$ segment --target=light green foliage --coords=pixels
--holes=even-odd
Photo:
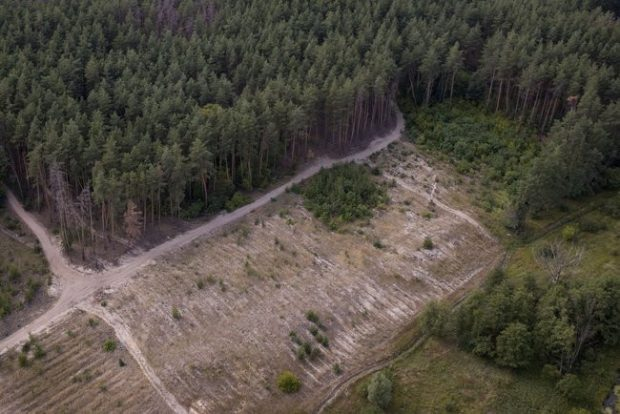
[[[277,381],[277,385],[280,390],[285,393],[289,394],[298,392],[301,387],[301,382],[297,376],[291,371],[286,370],[278,375]]]
[[[578,230],[577,226],[573,225],[566,225],[562,230],[562,237],[565,241],[570,242],[574,241],[577,235],[578,231]]]
[[[392,381],[384,371],[380,371],[372,376],[367,388],[367,397],[370,402],[375,404],[381,408],[386,408],[389,404],[392,398]]]

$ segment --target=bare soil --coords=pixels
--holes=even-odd
[[[37,338],[46,355],[38,360],[30,351],[28,367],[19,367],[17,350],[2,356],[0,360],[0,413],[12,414],[17,413],[164,413],[170,412],[167,406],[150,385],[129,353],[119,343],[113,352],[104,352],[103,345],[106,340],[116,340],[113,330],[98,318],[80,311],[73,311],[68,318],[48,332]]]
[[[13,199],[12,204],[40,241],[53,272],[59,277],[61,297],[47,313],[0,342],[0,354],[23,342],[29,331],[54,336],[74,313],[75,306],[103,318],[137,365],[149,388],[169,410],[180,413],[259,412],[290,412],[294,409],[314,410],[319,397],[341,381],[333,369],[336,363],[346,372],[358,370],[381,358],[392,342],[429,300],[447,296],[490,268],[500,254],[500,246],[471,215],[451,206],[452,194],[460,189],[443,187],[442,172],[426,164],[408,144],[398,142],[375,158],[392,201],[378,210],[372,220],[353,224],[336,233],[329,231],[304,208],[298,195],[283,194],[286,186],[311,176],[323,166],[333,165],[334,160],[323,159],[251,203],[231,213],[221,215],[146,252],[124,259],[119,266],[95,275],[73,267],[59,253],[58,245],[38,221],[22,211]],[[283,369],[293,370],[303,381],[301,392],[290,397],[280,393],[274,380]],[[345,160],[359,161],[398,137],[398,127],[387,136]],[[290,339],[291,332],[320,352],[315,358],[298,359],[298,345]],[[320,345],[312,333],[313,325],[305,316],[310,309],[319,316],[318,331],[329,340],[329,346]],[[65,399],[67,384],[60,383],[49,388]],[[424,238],[433,238],[434,249],[422,249]],[[45,402],[38,400],[31,406],[34,411]],[[92,364],[86,354],[81,364]],[[25,381],[21,394],[30,392]],[[0,411],[6,405],[0,399]]]
[[[371,221],[352,225],[338,233],[330,232],[305,209],[300,198],[291,194],[254,212],[223,234],[204,240],[197,240],[173,256],[169,256],[144,270],[130,283],[97,299],[106,301],[109,309],[122,319],[160,380],[182,405],[196,413],[227,412],[286,412],[299,407],[312,410],[317,397],[340,379],[332,370],[335,363],[345,371],[358,369],[381,356],[393,336],[405,327],[429,300],[448,295],[482,272],[486,272],[496,260],[500,250],[497,244],[473,219],[439,207],[440,197],[430,206],[428,201],[437,173],[412,153],[407,160],[407,174],[389,187],[390,204],[380,209]],[[294,371],[303,381],[302,391],[294,396],[285,396],[276,388],[275,379],[284,368]],[[314,360],[300,361],[297,356],[298,347],[288,335],[294,331],[302,342],[307,341],[322,354]],[[304,316],[311,309],[320,316],[321,334],[328,337],[329,348],[319,345],[309,330],[313,326]],[[431,237],[436,247],[430,251],[422,248],[424,237]],[[386,182],[390,183],[395,172],[382,163]],[[438,198],[446,190],[438,184]],[[409,148],[400,144],[396,150]]]

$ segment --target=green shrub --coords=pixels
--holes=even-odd
[[[557,383],[556,386],[557,391],[565,397],[575,402],[581,401],[584,397],[584,389],[582,381],[574,374],[569,374],[564,375]]]
[[[40,344],[36,343],[35,342],[33,354],[35,359],[40,359],[44,357],[45,357],[46,353]]]
[[[289,394],[298,392],[301,387],[301,382],[297,376],[290,371],[286,370],[279,374],[277,381],[277,385],[280,390],[285,393]]]
[[[340,375],[342,373],[342,369],[340,365],[341,364],[335,363],[332,368],[333,371],[335,375]]]
[[[375,239],[373,242],[373,247],[378,248],[376,249],[381,249],[385,248],[385,245],[379,239]]]
[[[307,320],[314,323],[318,325],[320,322],[319,316],[314,312],[314,311],[311,310],[307,311],[306,316]]]
[[[226,210],[230,212],[235,210],[251,202],[250,197],[239,192],[235,192],[231,198],[231,199],[226,202],[225,207],[226,205]]]
[[[421,316],[421,321],[424,332],[435,336],[442,337],[445,335],[446,328],[450,315],[450,309],[444,302],[431,301],[426,307]]]
[[[23,368],[28,366],[29,364],[27,353],[26,353],[22,351],[18,356],[18,362],[19,366]]]
[[[327,337],[327,336],[320,334],[316,336],[316,341],[326,348],[330,347],[329,346],[329,341]]]
[[[574,241],[577,235],[578,231],[578,230],[577,226],[573,225],[566,225],[562,230],[562,237],[565,241],[569,242]]]
[[[111,339],[109,339],[105,341],[103,345],[103,350],[106,352],[114,352],[116,348],[117,345],[115,341]]]
[[[430,237],[426,237],[423,242],[423,243],[422,247],[427,250],[431,250],[434,248],[434,244],[431,238]]]
[[[530,364],[534,353],[531,335],[527,326],[519,322],[514,322],[507,326],[496,339],[496,361],[499,365],[506,366],[513,368],[517,368],[524,367]]]
[[[204,289],[205,285],[205,283],[203,279],[199,279],[196,281],[196,285],[199,290],[200,290]]]
[[[386,373],[382,371],[373,374],[367,388],[367,399],[381,408],[385,409],[389,404],[392,398],[392,382]]]

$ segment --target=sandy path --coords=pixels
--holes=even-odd
[[[34,217],[24,209],[14,195],[8,190],[8,205],[31,230],[39,240],[52,272],[58,279],[60,294],[58,301],[46,312],[36,319],[0,341],[0,355],[27,340],[30,333],[37,334],[56,322],[70,310],[85,300],[100,289],[118,286],[134,275],[143,267],[158,257],[182,247],[199,237],[207,236],[219,229],[238,220],[254,210],[266,204],[283,193],[290,186],[311,177],[323,168],[328,168],[338,163],[362,160],[386,147],[400,137],[404,124],[402,115],[398,112],[396,125],[387,133],[375,139],[363,150],[340,159],[321,158],[285,183],[267,193],[250,203],[232,212],[219,215],[212,220],[200,226],[163,243],[137,256],[129,258],[117,267],[106,270],[100,273],[92,273],[80,272],[71,266],[45,227]]]

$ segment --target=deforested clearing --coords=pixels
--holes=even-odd
[[[117,340],[112,329],[101,320],[82,311],[73,311],[60,323],[34,339],[40,350],[30,349],[27,353],[20,349],[1,356],[0,362],[0,413],[142,413],[146,412],[167,413],[171,411],[151,386],[135,361]]]
[[[442,187],[437,172],[413,153],[407,144],[401,143],[377,158],[378,179],[385,187],[390,201],[376,209],[372,219],[355,222],[333,232],[304,208],[301,196],[289,194],[254,212],[221,234],[202,240],[147,267],[128,284],[97,298],[106,301],[108,311],[118,314],[133,336],[145,358],[168,391],[184,406],[197,413],[237,412],[286,412],[295,407],[314,409],[315,398],[339,380],[339,370],[346,374],[369,364],[384,354],[390,338],[402,330],[429,300],[447,295],[492,267],[500,251],[498,244],[478,227],[453,212],[439,207],[441,199],[453,191]],[[276,378],[287,369],[300,378],[302,386],[296,394],[286,395],[278,389]],[[398,171],[390,168],[396,152],[400,158]],[[423,248],[425,238],[432,238],[433,249]],[[437,204],[428,204],[433,189]]]

